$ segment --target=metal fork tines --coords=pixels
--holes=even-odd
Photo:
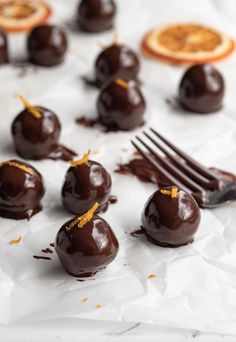
[[[201,194],[203,199],[205,193],[211,191],[217,191],[220,187],[221,179],[215,174],[175,146],[175,145],[165,138],[151,127],[149,132],[143,132],[144,138],[136,137],[137,141],[132,141],[133,145],[137,150],[153,167],[157,172],[166,178],[170,185],[175,185],[193,194]]]

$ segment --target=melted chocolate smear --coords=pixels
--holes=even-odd
[[[171,186],[167,179],[155,170],[151,164],[145,159],[141,157],[142,158],[135,158],[131,160],[126,164],[118,164],[118,168],[114,172],[124,175],[133,175],[137,177],[140,181],[145,182],[154,183],[160,187]],[[210,170],[218,176],[225,180],[236,181],[236,175],[216,168],[211,167]],[[194,196],[200,206],[201,206],[201,200],[196,196]]]
[[[80,118],[76,118],[76,123],[82,126],[87,127],[92,127],[98,123],[98,120],[96,119],[89,119],[85,117],[78,117]]]
[[[51,248],[52,247],[55,247],[55,244],[54,243],[50,243]]]
[[[78,154],[73,151],[69,149],[62,145],[57,145],[53,151],[47,156],[48,159],[57,160],[70,161]]]
[[[33,258],[37,259],[50,260],[52,259],[50,257],[38,256],[34,255]]]
[[[45,248],[47,249],[43,249],[40,251],[47,254],[48,253],[52,254],[54,252],[49,248]]]
[[[82,76],[81,78],[86,86],[89,86],[95,88],[99,88],[99,86],[98,82],[94,79],[92,79],[86,76]]]
[[[138,237],[143,234],[144,234],[144,232],[142,228],[141,226],[141,228],[130,233],[130,235],[134,237]]]
[[[118,199],[116,196],[111,195],[108,200],[109,204],[113,204],[117,203]]]

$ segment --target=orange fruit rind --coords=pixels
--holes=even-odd
[[[143,39],[141,45],[141,49],[144,55],[173,64],[185,64],[202,63],[206,62],[210,63],[224,59],[232,53],[235,47],[234,40],[225,34],[205,25],[193,23],[177,23],[154,29],[147,33]]]
[[[52,13],[52,9],[46,2],[38,0],[0,0],[0,26],[7,32],[16,32],[14,33],[28,31],[37,25],[44,24],[48,19]]]

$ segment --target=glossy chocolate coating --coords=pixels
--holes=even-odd
[[[8,63],[8,46],[7,37],[4,31],[0,28],[0,64],[3,64]]]
[[[107,86],[103,87],[97,101],[97,109],[100,122],[110,130],[131,130],[136,127],[140,126],[144,123],[145,101],[141,91],[138,85],[135,81],[128,81],[128,89],[123,87],[115,82],[117,81],[111,81]]]
[[[114,19],[116,12],[116,6],[114,0],[82,0],[79,5],[78,12],[78,22],[81,30],[92,33],[100,32],[108,30],[112,28]]]
[[[58,256],[64,268],[70,275],[78,277],[88,277],[93,275],[104,268],[113,261],[117,254],[119,249],[119,244],[116,237],[107,222],[99,216],[95,216],[92,220],[88,222],[81,228],[74,226],[69,232],[66,228],[74,220],[70,220],[63,225],[57,234],[55,244],[55,248]]]
[[[50,25],[41,25],[34,28],[31,32],[28,37],[27,43],[27,47],[29,56],[31,62],[38,65],[48,67],[54,66],[62,63],[64,60],[68,45],[66,36],[62,29],[58,26]]]
[[[158,190],[150,197],[145,205],[142,216],[142,226],[145,233],[149,240],[155,244],[165,247],[179,247],[193,242],[193,238],[198,228],[200,220],[200,211],[198,205],[191,195],[182,190],[179,191],[179,196],[176,198],[171,198],[171,196],[163,194]],[[169,190],[172,188],[168,187],[164,188]]]
[[[30,165],[16,160],[12,160],[9,162],[15,162],[19,164],[23,165],[33,170],[32,174],[28,173],[25,171],[14,166],[8,165],[9,164],[0,165],[0,216],[7,218],[14,219],[28,219],[42,209],[40,202],[45,192],[43,184],[43,180],[41,174],[34,168]]]
[[[195,112],[201,113],[205,113],[216,112],[222,107],[222,103],[224,94],[224,81],[222,76],[212,65],[206,64],[198,64],[191,67],[185,72],[179,86],[179,100],[181,105],[188,110]]]
[[[50,110],[40,106],[37,106],[42,118],[37,118],[27,109],[23,110],[15,119],[12,125],[12,132],[15,148],[18,155],[25,159],[39,160],[42,159],[61,159],[67,161],[72,160],[75,155],[76,154],[58,143],[60,135],[61,127],[58,117]]]
[[[64,183],[62,189],[62,201],[65,208],[69,211],[80,216],[86,212],[93,206],[95,202],[99,202],[99,206],[96,212],[104,211],[107,209],[110,192],[112,183],[110,175],[105,169],[102,165],[97,162],[91,160],[86,163],[75,167],[70,167],[66,174]]]
[[[97,85],[100,86],[108,82],[117,77],[126,79],[127,80],[136,80],[140,67],[139,59],[134,51],[124,45],[117,44],[113,44],[102,51],[98,56],[95,63],[95,76]]]

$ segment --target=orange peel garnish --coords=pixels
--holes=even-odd
[[[48,3],[40,0],[0,0],[0,26],[4,28],[5,31],[10,32],[19,32],[28,31],[37,25],[44,24],[52,13],[52,10]]]
[[[16,239],[14,239],[9,242],[10,245],[12,245],[20,243],[22,241],[22,237],[20,236]]]
[[[153,279],[158,277],[154,274],[150,274],[148,277],[148,279]]]
[[[209,63],[223,59],[230,55],[235,48],[235,44],[233,39],[225,34],[211,27],[197,23],[177,23],[153,29],[145,35],[141,44],[141,49],[144,54],[152,58],[163,61],[168,63],[179,64]]]
[[[160,191],[163,195],[170,196],[172,198],[177,198],[179,194],[177,186],[173,186],[172,185],[171,190],[164,189],[160,189]]]
[[[71,166],[74,167],[88,163],[89,157],[91,153],[91,152],[90,148],[86,154],[85,152],[83,156],[80,160],[72,161],[70,163]]]
[[[117,78],[115,81],[116,84],[121,87],[125,89],[128,89],[129,87],[128,81],[127,83],[125,80],[124,80],[120,78]]]
[[[30,168],[24,165],[17,162],[11,161],[5,161],[7,162],[2,162],[1,161],[0,166],[7,165],[15,167],[22,170],[23,171],[27,172],[25,173],[33,174],[33,170]]]
[[[23,96],[19,95],[18,96],[19,100],[22,102],[25,107],[35,118],[39,119],[43,116],[42,115],[39,110],[28,102]]]
[[[93,217],[95,212],[97,209],[99,205],[97,201],[90,210],[89,210],[84,214],[80,216],[75,217],[75,218],[66,229],[68,231],[69,231],[75,226],[77,226],[79,228],[83,228],[86,223],[90,221]]]
[[[103,306],[101,304],[96,304],[96,309],[99,309]]]

